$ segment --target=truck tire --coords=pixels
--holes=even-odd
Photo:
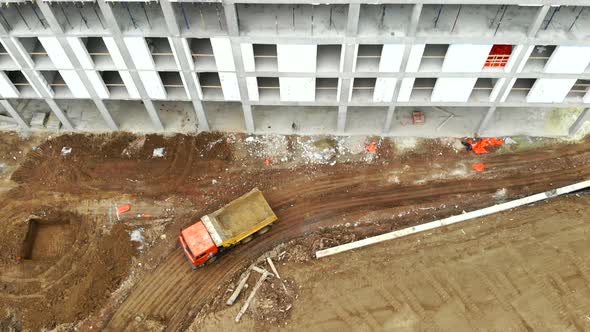
[[[256,233],[257,235],[261,235],[266,233],[270,230],[270,226],[265,226]]]
[[[251,235],[247,237],[240,241],[241,244],[245,244],[249,242],[253,239],[253,236]]]

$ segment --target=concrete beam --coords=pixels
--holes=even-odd
[[[71,122],[53,99],[53,95],[49,92],[48,87],[44,81],[42,81],[42,77],[32,66],[32,59],[26,59],[24,54],[20,53],[23,47],[16,38],[2,37],[0,40],[14,61],[21,69],[23,73],[33,88],[41,98],[43,98],[52,111],[60,121],[63,127],[67,130],[75,130]]]
[[[496,106],[491,106],[488,110],[476,128],[474,132],[474,137],[479,137],[481,134],[482,130],[486,128],[490,122],[493,117],[496,110]]]
[[[103,0],[96,0],[96,2],[99,6],[108,28],[120,52],[126,67],[142,100],[150,118],[156,130],[164,131],[164,127],[159,114],[148,94],[138,73],[129,51],[122,37],[121,31],[110,4]]]
[[[530,26],[527,32],[527,37],[530,38],[534,38],[537,34],[537,33],[541,26],[550,8],[550,6],[548,5],[544,5],[538,9],[537,13],[533,22]]]
[[[50,27],[55,34],[58,35],[57,39],[67,58],[88,92],[90,99],[92,99],[108,127],[112,130],[116,131],[118,130],[118,126],[101,98],[100,98],[78,58],[74,52],[66,37],[62,36],[63,32],[63,29],[57,20],[52,10],[47,3],[42,1],[38,2],[38,6],[49,24]]]
[[[393,105],[389,107],[383,129],[383,134],[388,134],[391,130],[392,122],[394,117],[395,109],[395,105],[399,97],[400,92],[404,76],[407,70],[410,55],[413,44],[407,43],[406,42],[400,68],[400,76],[397,81],[392,98]],[[409,38],[414,38],[416,34],[417,28],[423,7],[423,4],[418,4],[414,5],[411,16],[410,23],[406,32]]]
[[[349,75],[352,75],[356,61],[355,60],[357,44],[349,41],[354,40],[358,32],[358,25],[360,14],[360,4],[350,4],[348,10],[346,37],[347,43],[343,45],[344,49],[342,72]],[[340,105],[338,109],[337,130],[340,133],[344,133],[346,128],[347,114],[347,105],[349,102],[349,96],[351,95],[353,84],[353,78],[341,78],[340,87]]]
[[[29,126],[20,115],[8,100],[0,100],[0,106],[1,104],[4,108],[21,128],[27,130],[29,129]]]
[[[209,131],[210,128],[203,105],[197,91],[198,89],[192,75],[193,65],[192,66],[193,60],[185,50],[185,46],[183,43],[183,38],[180,37],[180,31],[177,18],[172,6],[169,0],[160,0],[160,4],[169,30],[173,37],[169,38],[172,44],[171,46],[176,58],[182,80],[185,85],[188,96],[191,100],[198,122],[199,130],[204,131]]]
[[[586,108],[580,115],[577,119],[570,127],[569,131],[569,135],[572,136],[576,135],[578,132],[586,122],[590,120],[590,108]]]
[[[223,7],[231,45],[234,65],[235,67],[238,83],[239,91],[242,103],[242,107],[245,123],[246,131],[252,134],[255,130],[254,121],[248,93],[245,71],[242,59],[242,51],[239,39],[239,35],[238,18],[235,4],[224,3]]]

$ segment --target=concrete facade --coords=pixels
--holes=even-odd
[[[575,134],[588,121],[590,104],[590,1],[554,0],[454,1],[353,1],[324,3],[250,0],[201,2],[162,0],[154,2],[120,1],[14,1],[4,1],[0,6],[0,119],[10,126],[31,129],[107,131],[123,130],[160,132],[226,130],[253,132],[410,135],[423,136],[503,134],[518,134],[518,129],[538,122],[540,113],[553,120],[562,110],[567,116],[559,131],[533,130],[538,135],[558,136]],[[410,122],[412,111],[424,111],[427,123],[419,128]],[[512,51],[498,57],[494,46],[508,46]]]

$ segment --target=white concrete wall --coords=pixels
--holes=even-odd
[[[76,98],[91,98],[85,86],[80,78],[78,74],[75,70],[59,70],[60,74],[66,83],[73,96]]]
[[[237,77],[236,73],[226,72],[220,72],[219,75],[223,93],[225,100],[230,101],[237,101],[241,100],[241,99]]]
[[[67,37],[67,40],[82,68],[85,69],[85,72],[94,90],[100,98],[104,99],[109,98],[110,94],[104,82],[98,73],[94,70],[94,63],[81,39],[76,37]]]
[[[407,62],[405,72],[418,72],[419,68],[425,48],[425,44],[416,44],[411,47]],[[410,99],[415,79],[416,78],[404,78],[401,83],[397,101],[402,102],[408,102]]]
[[[408,102],[410,99],[414,83],[415,83],[415,78],[404,78],[400,86],[400,90],[398,96],[398,101],[401,102]]]
[[[217,68],[220,71],[235,71],[235,65],[234,63],[232,49],[230,41],[228,37],[215,37],[210,39]]]
[[[575,83],[577,79],[537,79],[526,97],[526,102],[537,103],[558,103],[563,101]]]
[[[544,68],[544,72],[549,73],[560,73],[579,74],[583,73],[590,63],[590,46],[557,46]]]
[[[305,45],[283,44],[277,44],[277,51],[278,71],[283,72],[316,72],[317,52],[317,45]]]
[[[279,77],[280,91],[280,101],[315,101],[315,77],[306,78],[308,77]]]
[[[551,73],[582,74],[590,63],[590,46],[557,46],[544,68],[544,72]],[[541,79],[537,79],[528,94],[526,100],[527,102],[550,103],[556,103],[563,102],[565,98],[576,82],[576,79],[554,79],[545,78]]]
[[[472,44],[451,44],[448,49],[442,66],[442,72],[481,72],[493,45],[489,44],[476,45]]]
[[[470,44],[451,44],[448,49],[442,67],[442,72],[481,72],[493,45],[489,44],[478,45]],[[477,79],[476,77],[470,78],[449,78],[442,77],[437,79],[431,97],[431,101],[436,102],[467,102],[470,96]]]
[[[149,97],[155,99],[166,99],[166,92],[159,75],[155,70],[155,65],[146,41],[144,37],[124,37],[124,41],[126,45],[143,84]]]
[[[4,71],[0,71],[0,95],[4,98],[16,98],[19,96],[19,92],[7,76]]]
[[[72,94],[75,98],[89,98],[90,96],[85,86],[79,76],[70,60],[61,46],[61,45],[56,37],[37,37],[47,52],[49,57],[56,67],[57,68]]]
[[[421,62],[425,47],[425,44],[415,44],[417,45],[412,45],[409,55],[408,60],[406,67],[406,72],[416,72],[420,69],[419,68]]]
[[[434,89],[431,96],[431,101],[436,102],[467,102],[476,82],[477,78],[456,78],[442,77],[437,79]]]
[[[405,47],[401,44],[384,44],[381,55],[379,66],[379,72],[399,72],[404,52]]]
[[[57,69],[74,69],[73,65],[70,61],[65,52],[62,48],[57,38],[55,37],[37,37],[47,52],[49,57]]]
[[[249,99],[251,101],[258,101],[259,99],[259,93],[258,89],[257,78],[255,77],[246,77],[246,81]]]
[[[103,40],[115,65],[116,68],[119,69],[119,73],[124,83],[129,95],[130,99],[139,99],[140,97],[139,93],[135,85],[130,73],[127,71],[128,69],[117,45],[112,37],[103,37]]]
[[[244,69],[247,72],[251,72],[255,71],[255,61],[253,49],[253,45],[248,43],[242,43],[241,45],[242,57],[243,61]]]
[[[396,86],[397,80],[396,78],[390,78],[380,77],[376,79],[376,83],[373,96],[373,102],[391,102],[393,98],[394,91]]]

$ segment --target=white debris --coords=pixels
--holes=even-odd
[[[513,139],[509,137],[507,137],[504,139],[504,143],[507,145],[511,145],[516,144],[518,143]]]
[[[219,182],[217,180],[213,179],[212,182],[213,185],[217,184]]]
[[[245,141],[246,142],[250,143],[255,142],[255,138],[252,136],[250,136],[246,138]]]
[[[163,148],[155,148],[153,151],[152,157],[156,158],[160,158],[164,157],[165,153],[165,148],[161,147]]]
[[[143,249],[144,240],[143,233],[144,229],[143,228],[139,228],[134,230],[130,233],[130,239],[131,241],[140,243],[140,246],[137,248],[139,249]]]
[[[71,154],[71,153],[73,149],[70,147],[64,147],[66,146],[62,147],[61,151],[61,155],[64,156]]]

